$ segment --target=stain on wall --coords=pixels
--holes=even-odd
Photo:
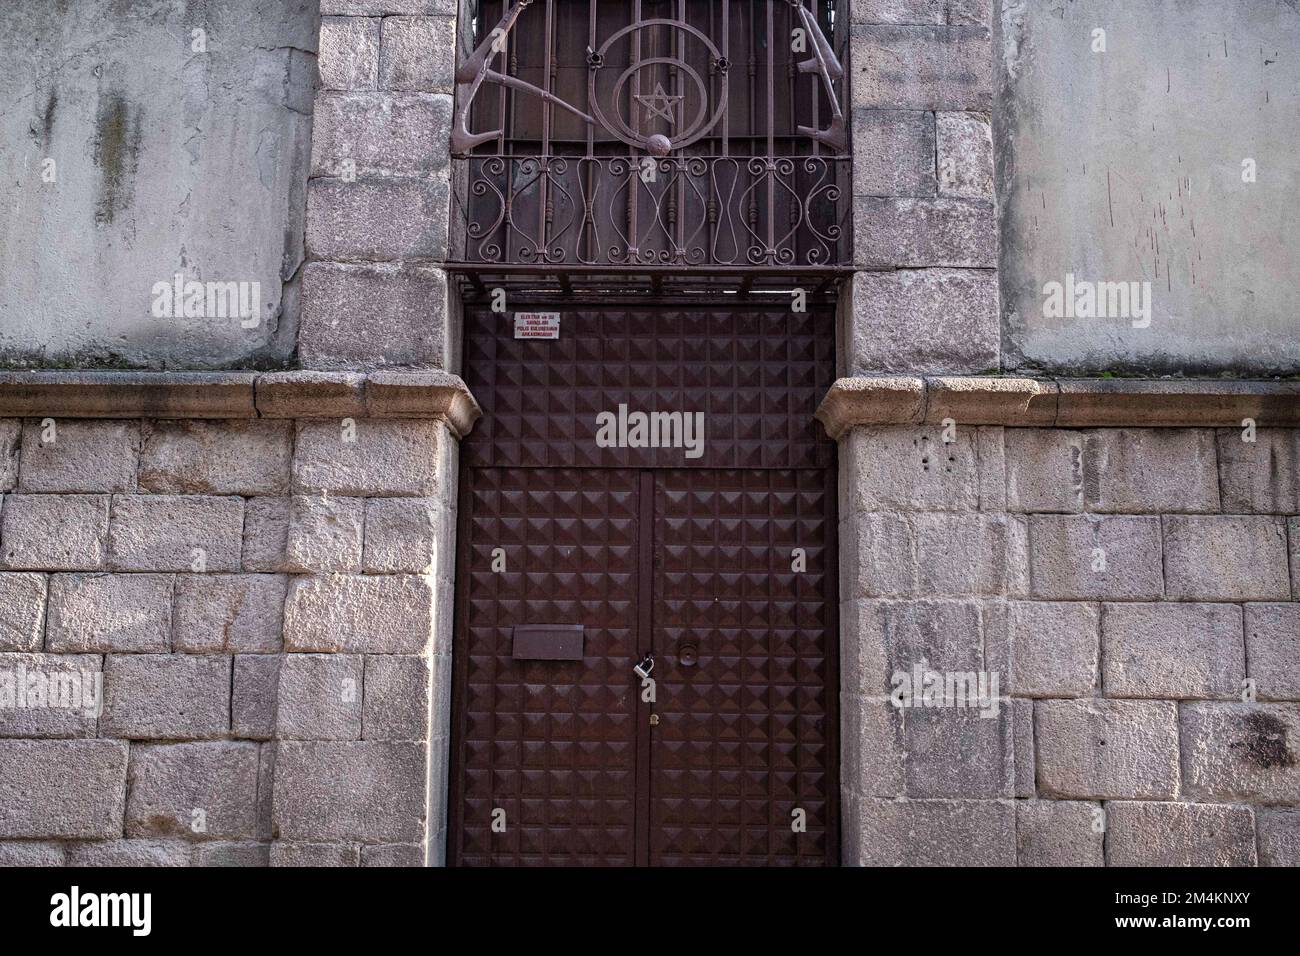
[[[319,0],[6,0],[0,7],[0,174],[0,368],[42,366],[176,368],[274,367],[292,359],[296,334],[296,289],[301,261],[319,13]],[[257,292],[255,316],[233,315],[223,306],[228,282]],[[206,291],[185,307],[158,302],[163,284],[176,288],[176,275]]]
[[[1294,0],[1050,0],[1000,0],[998,14],[999,86],[995,125],[1002,235],[1001,268],[1005,366],[1008,370],[1245,376],[1300,373],[1300,266],[1300,218],[1294,210],[1300,176],[1300,13]],[[1134,293],[1149,304],[1149,316],[1121,301]],[[1079,308],[1059,308],[1051,282]]]

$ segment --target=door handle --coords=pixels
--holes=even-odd
[[[647,652],[642,661],[633,667],[634,672],[640,677],[644,679],[648,678],[655,665],[653,653]]]

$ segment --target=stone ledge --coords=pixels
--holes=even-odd
[[[140,417],[177,418],[257,418],[254,400],[255,372],[166,372],[38,370],[0,373],[0,416],[25,417],[123,418]]]
[[[0,417],[217,419],[369,417],[443,419],[460,438],[467,434],[482,412],[461,378],[442,371],[377,371],[368,373],[297,371],[265,373],[249,372],[166,372],[40,370],[20,372],[0,372]]]
[[[816,418],[823,423],[830,437],[836,439],[856,425],[921,423],[924,411],[926,386],[923,379],[908,377],[857,377],[837,379],[816,412]]]
[[[1003,425],[1027,427],[1240,427],[1244,419],[1253,419],[1259,427],[1300,426],[1300,382],[1136,379],[1042,379],[978,377],[858,377],[838,379],[815,413],[833,439],[860,425],[938,423],[947,418],[967,425]]]

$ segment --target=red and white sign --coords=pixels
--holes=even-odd
[[[514,316],[514,339],[546,339],[557,340],[560,336],[560,313],[548,312],[516,312]]]

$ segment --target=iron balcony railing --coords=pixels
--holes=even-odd
[[[620,157],[501,156],[485,155],[455,159],[453,258],[466,263],[611,266],[675,266],[687,269],[727,266],[768,267],[826,267],[850,261],[852,191],[850,158],[819,155],[759,157],[718,156]]]

